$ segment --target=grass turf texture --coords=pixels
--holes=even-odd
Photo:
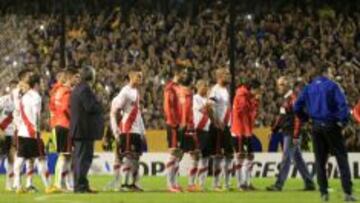
[[[35,178],[35,185],[42,191],[38,193],[26,194],[18,194],[3,191],[5,176],[0,176],[0,203],[31,203],[35,202],[58,203],[63,203],[67,202],[72,203],[216,203],[231,203],[235,202],[252,203],[313,203],[321,202],[319,196],[319,192],[302,192],[303,184],[301,180],[291,179],[287,182],[283,192],[269,192],[265,191],[265,187],[273,183],[275,179],[254,179],[253,183],[260,190],[252,192],[240,192],[236,191],[230,192],[217,192],[189,193],[172,194],[166,191],[165,183],[165,177],[144,177],[142,180],[142,185],[145,190],[143,193],[119,192],[101,192],[97,194],[75,194],[71,193],[53,194],[47,195],[43,193],[42,185],[38,177]],[[339,180],[331,180],[330,184],[334,191],[330,193],[330,202],[338,203],[343,201],[343,194],[341,190],[341,186]],[[93,188],[100,190],[113,178],[110,176],[90,176],[90,182]],[[360,196],[359,191],[360,187],[359,180],[356,180],[354,185],[355,195]],[[186,177],[180,179],[182,185],[186,186]],[[210,188],[212,178],[208,178],[208,187]]]

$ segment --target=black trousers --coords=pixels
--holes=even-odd
[[[74,140],[73,164],[74,168],[74,192],[85,191],[89,189],[89,183],[87,177],[88,172],[92,163],[94,150],[94,141],[90,140],[91,141],[85,140]]]
[[[347,194],[352,194],[352,186],[350,169],[349,165],[347,152],[344,139],[342,135],[342,128],[335,124],[321,123],[313,123],[313,142],[316,164],[317,180],[322,194],[327,194],[328,184],[326,169],[327,160],[331,153],[335,156],[340,172],[343,191]]]

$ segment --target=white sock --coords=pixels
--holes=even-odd
[[[6,174],[6,189],[10,189],[12,188],[14,183],[13,184],[14,180],[14,163],[9,163],[9,161],[7,158],[5,162]]]
[[[67,189],[69,190],[73,190],[74,186],[74,178],[72,164],[72,159],[70,158],[69,157],[66,161],[65,167],[66,166],[67,175],[65,177],[65,184]]]
[[[175,175],[176,171],[175,171],[177,163],[177,158],[174,156],[170,155],[170,157],[166,165],[167,175],[167,183],[168,187],[174,187],[175,185]]]
[[[121,172],[120,168],[121,170],[121,164],[119,163],[115,164],[114,163],[113,169],[114,177],[116,181],[120,181],[121,183],[121,178],[120,173],[121,175],[120,170]]]
[[[50,176],[48,169],[47,160],[45,159],[38,159],[38,164],[36,165],[38,165],[37,169],[38,167],[38,172],[42,180],[44,187],[47,188],[50,186],[49,179],[49,174]]]
[[[139,186],[140,179],[139,168],[139,160],[135,160],[134,158],[133,162],[132,173],[133,184],[137,186]]]
[[[213,175],[214,177],[213,182],[213,186],[214,188],[219,187],[220,187],[221,170],[221,166],[222,158],[216,157],[213,160]]]
[[[13,187],[16,189],[20,189],[21,187],[21,172],[23,168],[25,161],[25,159],[21,157],[17,157],[15,158],[14,169],[14,183]]]
[[[209,158],[202,158],[199,160],[199,164],[198,177],[199,185],[203,190],[206,182],[206,180],[208,173],[209,162]]]
[[[123,161],[121,172],[121,174],[122,174],[124,178],[121,178],[124,180],[124,184],[129,185],[130,178],[132,175],[132,159],[131,159],[127,157],[125,157]]]
[[[251,173],[253,166],[253,162],[252,160],[248,160],[246,174],[247,172],[246,181],[246,185],[249,186],[251,185]]]
[[[199,162],[198,160],[192,159],[191,161],[191,165],[189,169],[189,175],[188,173],[189,177],[188,184],[189,186],[194,185],[195,185],[195,181],[198,170],[198,166]]]
[[[236,162],[234,169],[235,167],[235,173],[237,181],[237,186],[239,189],[242,183],[242,168],[244,163],[244,159],[240,159],[238,158],[237,157]]]
[[[28,187],[33,186],[33,182],[34,166],[34,160],[30,159],[27,159],[26,162],[26,187]]]
[[[178,178],[179,174],[180,160],[178,157],[176,160],[176,162],[174,170],[175,174],[174,172],[174,176],[173,179],[174,177],[174,182],[175,186],[179,187],[177,186],[179,186]]]
[[[223,169],[224,177],[225,175],[224,184],[225,188],[230,188],[230,184],[232,169],[233,169],[232,162],[233,159],[232,158],[228,158],[226,157],[224,161],[224,165]]]
[[[64,184],[64,177],[67,170],[66,167],[66,160],[64,156],[64,155],[59,154],[59,157],[56,164],[55,182],[55,186],[58,188],[63,188]]]
[[[246,186],[247,184],[247,178],[248,180],[247,176],[248,174],[247,171],[248,161],[246,158],[243,162],[241,169],[241,178],[240,185]]]

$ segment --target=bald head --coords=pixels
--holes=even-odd
[[[229,84],[230,80],[230,72],[228,68],[223,67],[218,69],[217,69],[215,73],[216,75],[217,83],[223,86],[225,86]]]

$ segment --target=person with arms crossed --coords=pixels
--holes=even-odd
[[[310,83],[303,88],[296,101],[294,107],[294,111],[299,118],[303,121],[308,121],[310,118],[312,122],[312,131],[313,145],[315,156],[315,164],[318,182],[322,201],[329,202],[328,184],[326,168],[327,161],[330,154],[334,155],[337,161],[340,172],[342,186],[345,194],[344,200],[349,202],[357,200],[352,194],[352,184],[348,156],[342,131],[344,127],[348,122],[350,113],[344,92],[339,85],[325,76],[326,68],[320,67],[313,67],[310,71]],[[294,142],[298,142],[296,136]]]

